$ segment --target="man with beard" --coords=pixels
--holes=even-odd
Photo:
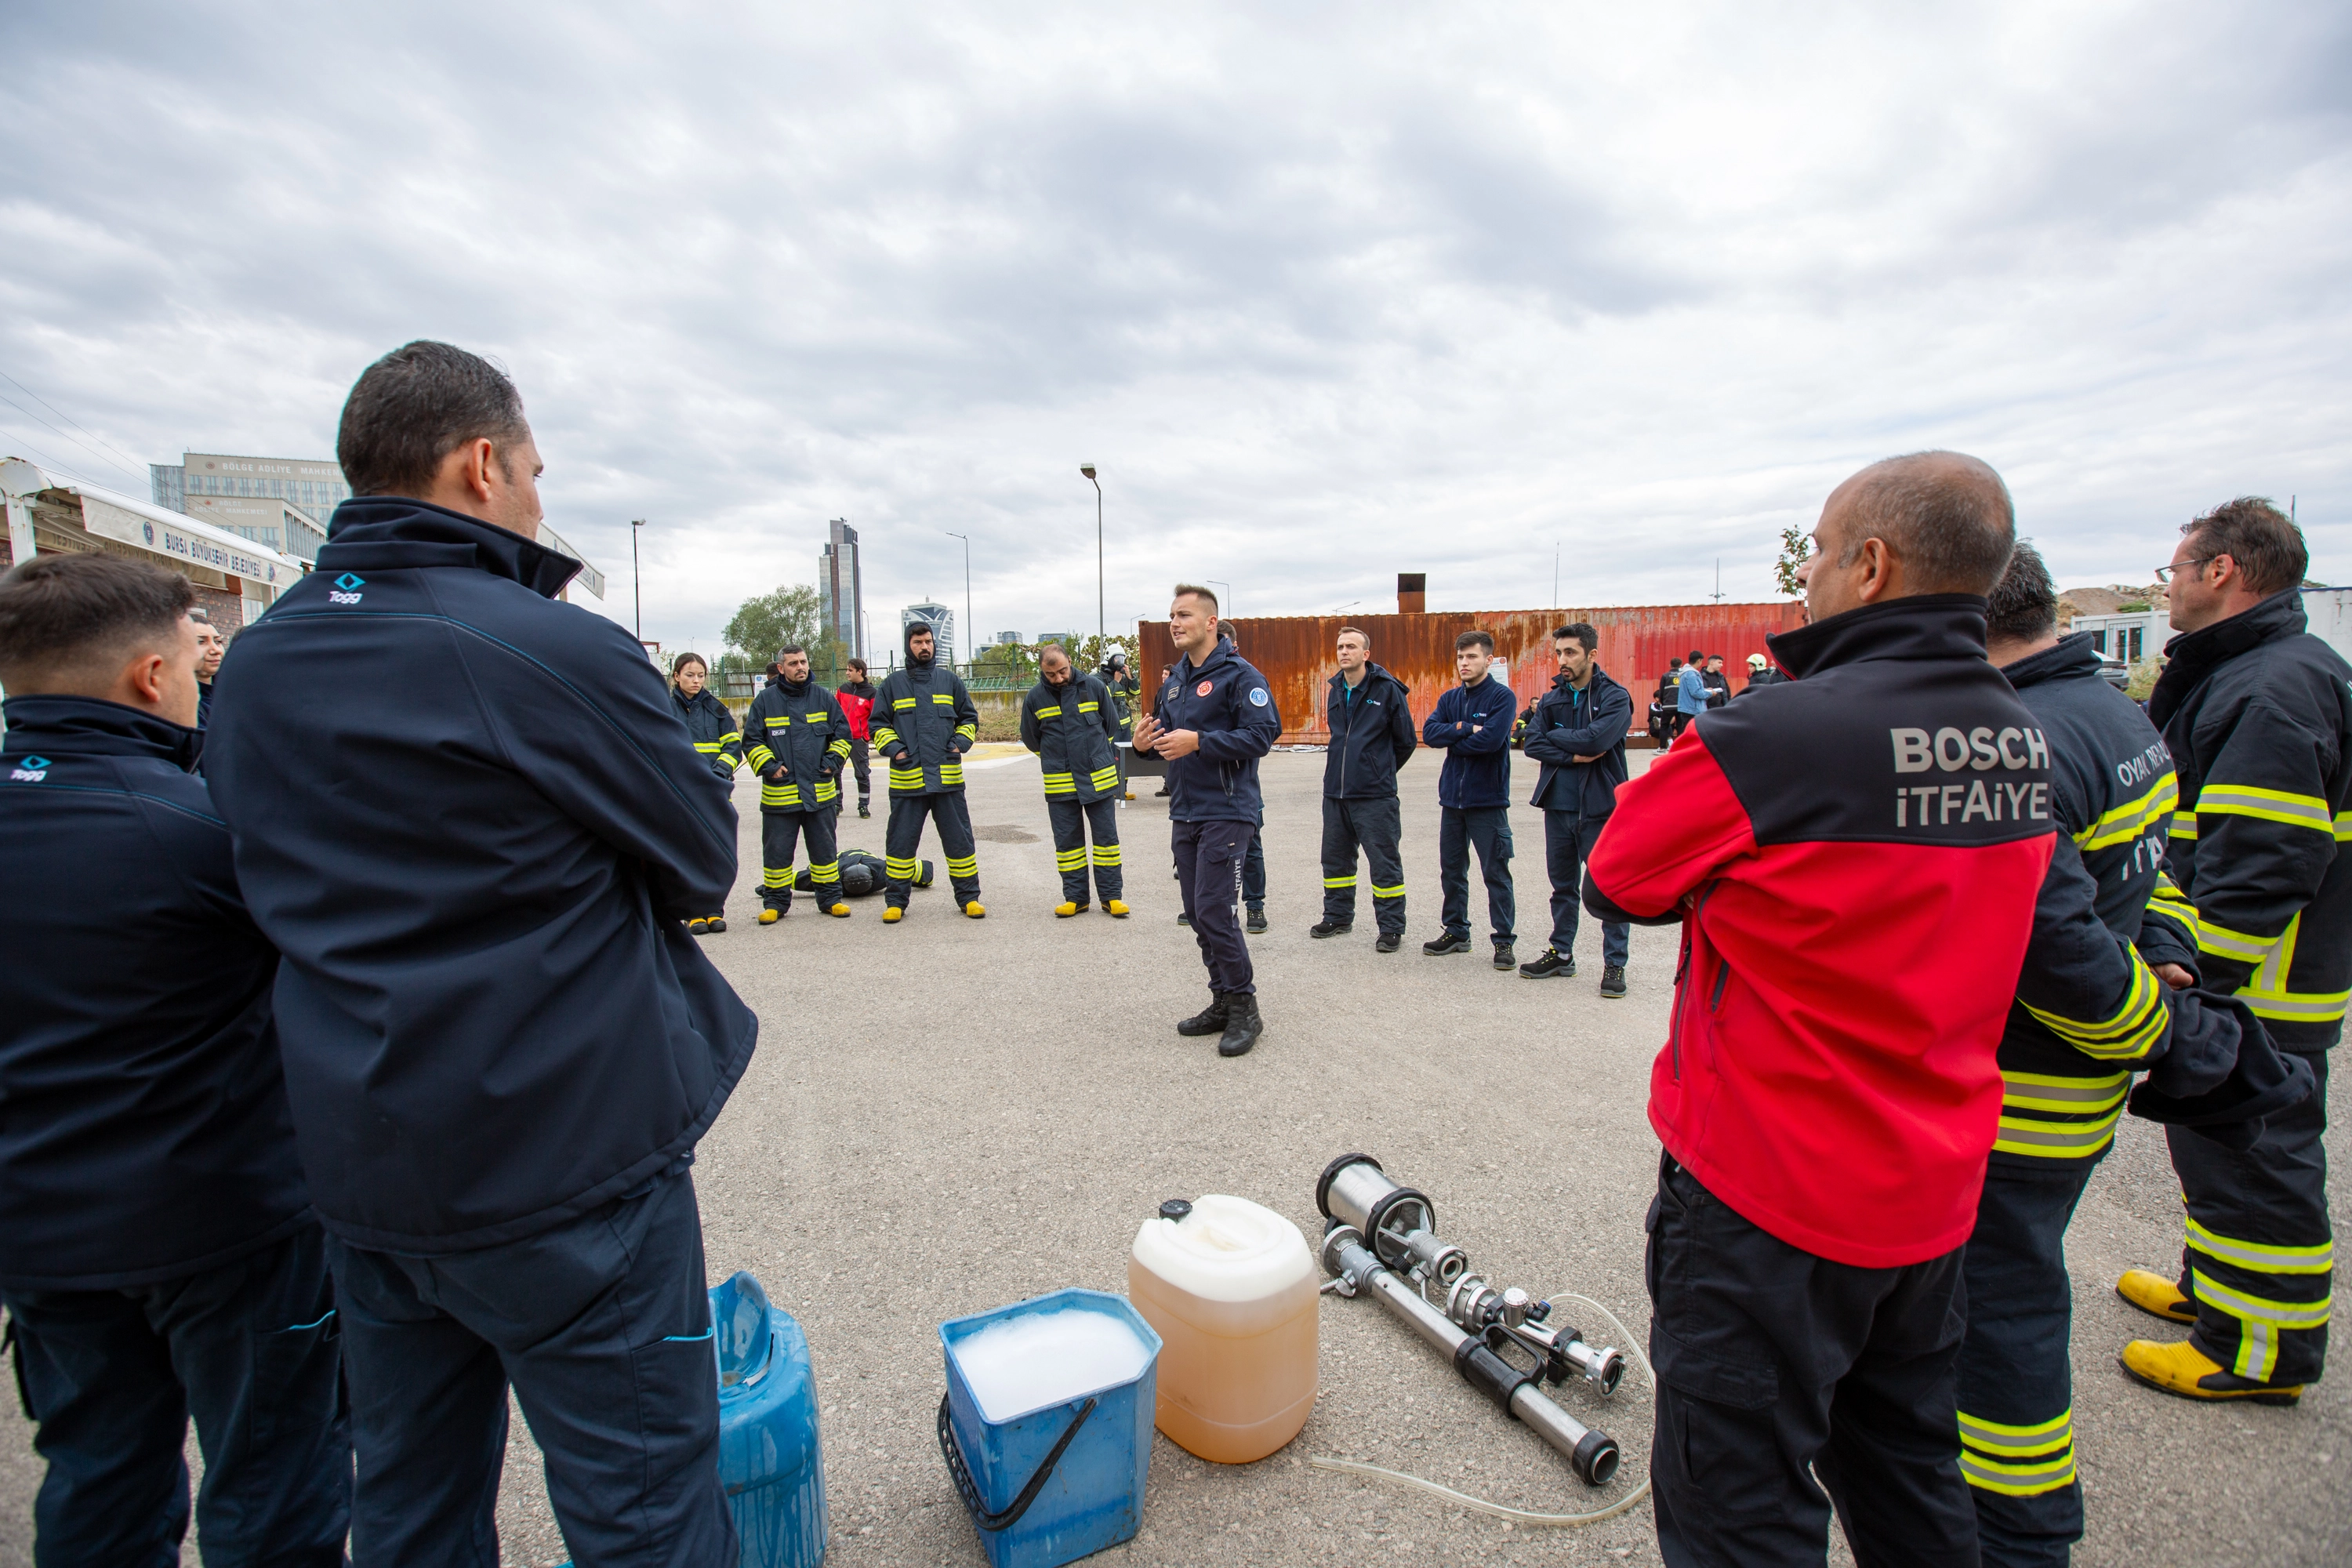
[[[964,793],[962,757],[977,741],[977,710],[962,680],[952,670],[937,666],[935,633],[928,623],[916,618],[903,628],[906,666],[888,676],[878,690],[872,722],[873,744],[886,760],[891,806],[886,835],[886,858],[889,880],[884,922],[902,921],[918,868],[917,852],[927,816],[937,826],[956,900],[969,919],[985,918],[980,896],[975,840]]]
[[[805,834],[813,887],[820,910],[841,919],[852,912],[841,895],[835,837],[839,771],[849,752],[849,734],[829,694],[811,680],[807,649],[793,644],[778,652],[776,678],[755,698],[745,723],[748,762],[761,781],[763,863],[761,926],[774,924],[789,910],[793,889],[793,863],[798,840]]]

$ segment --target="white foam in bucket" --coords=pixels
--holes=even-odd
[[[1152,1352],[1124,1322],[1104,1313],[1078,1308],[1006,1318],[962,1339],[955,1346],[955,1358],[985,1418],[995,1423],[1138,1377],[1151,1361]]]

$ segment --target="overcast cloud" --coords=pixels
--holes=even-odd
[[[740,598],[813,575],[826,518],[845,517],[865,535],[868,617],[887,644],[908,599],[961,600],[964,531],[981,632],[1094,626],[1094,496],[1076,465],[1098,462],[1108,500],[1109,620],[1159,613],[1178,575],[1229,581],[1241,615],[1391,608],[1396,571],[1427,571],[1433,608],[1508,608],[1549,603],[1556,543],[1568,605],[1691,601],[1768,596],[1776,534],[1867,459],[1933,445],[1970,450],[2000,467],[2063,581],[2147,580],[2181,520],[2236,493],[2294,494],[2323,580],[2352,579],[2352,13],[2340,4],[1591,6],[768,7],[657,14],[646,6],[36,5],[18,0],[0,21],[13,105],[0,120],[0,368],[137,464],[194,450],[329,455],[343,392],[369,359],[412,336],[439,336],[499,357],[521,384],[546,461],[550,519],[610,574],[606,614],[630,618],[628,518],[646,516],[646,636],[708,647]],[[0,446],[122,489],[142,482],[0,402]]]

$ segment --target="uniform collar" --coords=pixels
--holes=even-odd
[[[1777,664],[1794,679],[1845,664],[1872,660],[1925,660],[1984,657],[1987,602],[1984,596],[1960,594],[1912,595],[1861,606],[1794,630],[1768,636],[1766,640]]]
[[[105,700],[65,695],[40,694],[9,697],[4,703],[7,730],[1,750],[13,756],[53,751],[68,754],[150,757],[192,772],[202,749],[203,731],[175,724],[153,714]]]
[[[2164,648],[2167,663],[2151,693],[2147,707],[2149,718],[2160,728],[2211,671],[2222,664],[2265,643],[2304,633],[2308,626],[2299,588],[2289,588],[2269,597],[2236,616],[2172,638]]]
[[[332,515],[330,542],[319,550],[316,566],[321,574],[437,567],[473,567],[512,581],[551,599],[582,567],[582,563],[504,529],[425,501],[397,496],[371,496],[343,501]]]
[[[1231,639],[1221,636],[1208,658],[1196,666],[1192,664],[1189,655],[1181,661],[1181,668],[1194,675],[1203,673],[1215,666],[1223,659],[1236,657]]]
[[[2092,633],[2083,632],[2067,635],[2055,645],[2002,668],[2012,688],[2021,691],[2034,684],[2055,679],[2102,678],[2103,661],[2092,646]]]

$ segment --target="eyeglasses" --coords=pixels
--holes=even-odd
[[[2213,561],[2227,558],[2225,553],[2170,564],[2156,569],[2154,581],[2162,585],[2169,585],[2173,576],[2177,572],[2192,568],[2200,568]]]

